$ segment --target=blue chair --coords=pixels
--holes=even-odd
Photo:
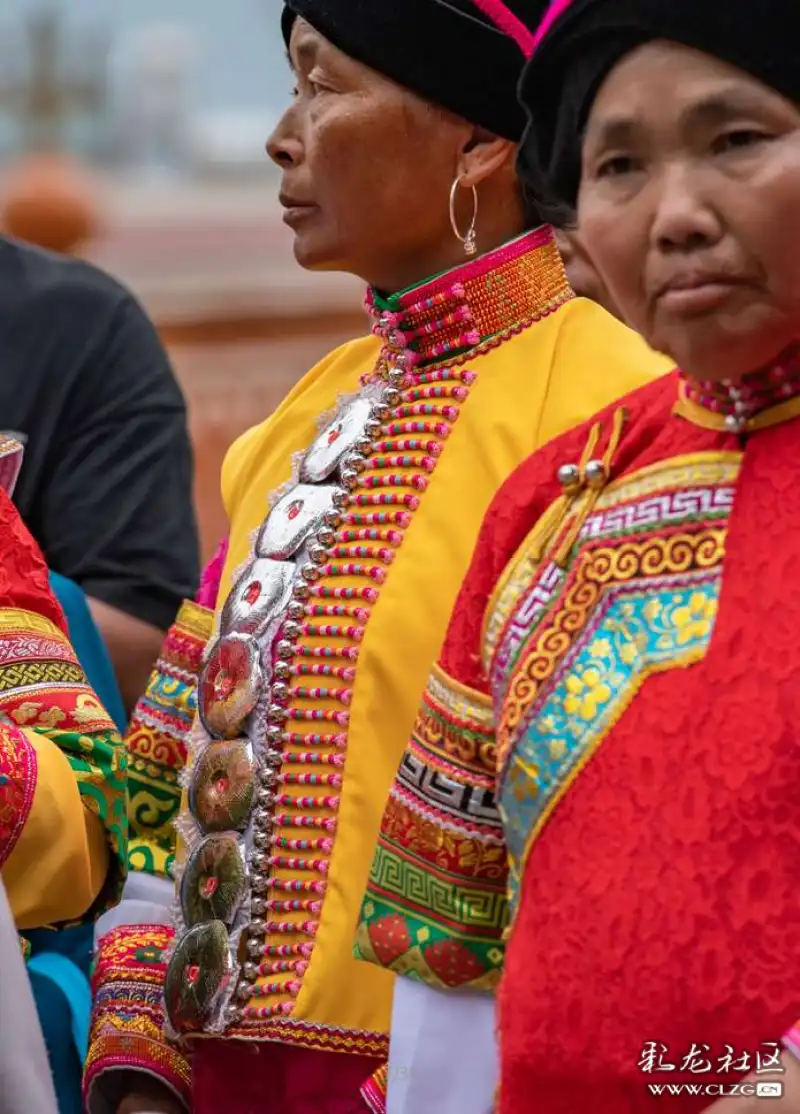
[[[58,931],[42,929],[24,933],[31,944],[32,952],[28,967],[33,992],[47,1048],[59,1106],[59,1114],[82,1114],[81,1077],[87,1050],[91,1006],[90,975],[93,952],[94,924]],[[50,573],[51,586],[65,614],[72,644],[90,683],[121,732],[125,731],[126,721],[124,707],[111,662],[82,590],[77,584],[55,573]]]

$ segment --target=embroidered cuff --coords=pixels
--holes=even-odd
[[[502,936],[507,914],[506,892],[507,874],[502,825],[494,800],[494,747],[491,706],[488,698],[459,684],[438,667],[433,671],[405,754],[388,799],[356,935],[355,956],[437,988],[492,990],[498,981],[503,959]]]
[[[84,1075],[84,1091],[87,1110],[100,1109],[95,1093],[102,1091],[102,1078],[105,1073],[117,1070],[140,1070],[159,1079],[172,1089],[188,1107],[190,1103],[191,1071],[190,1060],[164,1037],[163,983],[166,967],[162,956],[172,941],[173,931],[166,926],[140,926],[116,928],[101,940],[93,980],[94,1005],[89,1048]]]

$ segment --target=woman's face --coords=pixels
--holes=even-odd
[[[609,75],[595,99],[585,133],[578,209],[581,234],[624,318],[656,348],[698,378],[721,379],[760,369],[800,336],[800,110],[783,97],[742,72],[714,58],[671,43],[655,41],[627,55]]]
[[[295,257],[304,268],[349,271],[382,288],[395,289],[427,277],[429,260],[451,251],[454,241],[448,214],[450,188],[459,169],[459,159],[473,132],[471,125],[441,110],[364,65],[346,56],[299,17],[292,27],[290,58],[296,84],[293,100],[268,142],[268,154],[283,171],[281,194],[285,221],[295,234]]]

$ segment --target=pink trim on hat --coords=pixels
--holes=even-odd
[[[532,38],[530,49],[526,53],[529,58],[538,47],[556,20],[570,7],[572,0],[552,0],[550,7]]]
[[[534,36],[521,20],[500,0],[474,0],[476,6],[480,9],[494,22],[496,26],[517,43],[525,56],[529,57],[535,47]]]

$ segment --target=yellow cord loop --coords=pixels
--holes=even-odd
[[[606,450],[600,460],[593,457],[601,432],[599,423],[593,426],[579,465],[578,489],[572,497],[568,510],[572,510],[572,504],[579,494],[585,494],[585,498],[559,542],[552,557],[553,562],[560,568],[566,568],[572,550],[587,519],[594,509],[601,494],[609,480],[613,458],[619,446],[627,414],[624,408],[619,407],[614,412],[611,432]]]
[[[592,427],[578,465],[568,464],[561,467],[558,472],[558,478],[563,488],[563,493],[549,509],[548,516],[550,520],[539,536],[531,554],[534,560],[540,562],[549,548],[553,539],[559,532],[573,505],[584,489],[583,477],[586,466],[595,450],[602,431],[601,423],[597,422]]]

